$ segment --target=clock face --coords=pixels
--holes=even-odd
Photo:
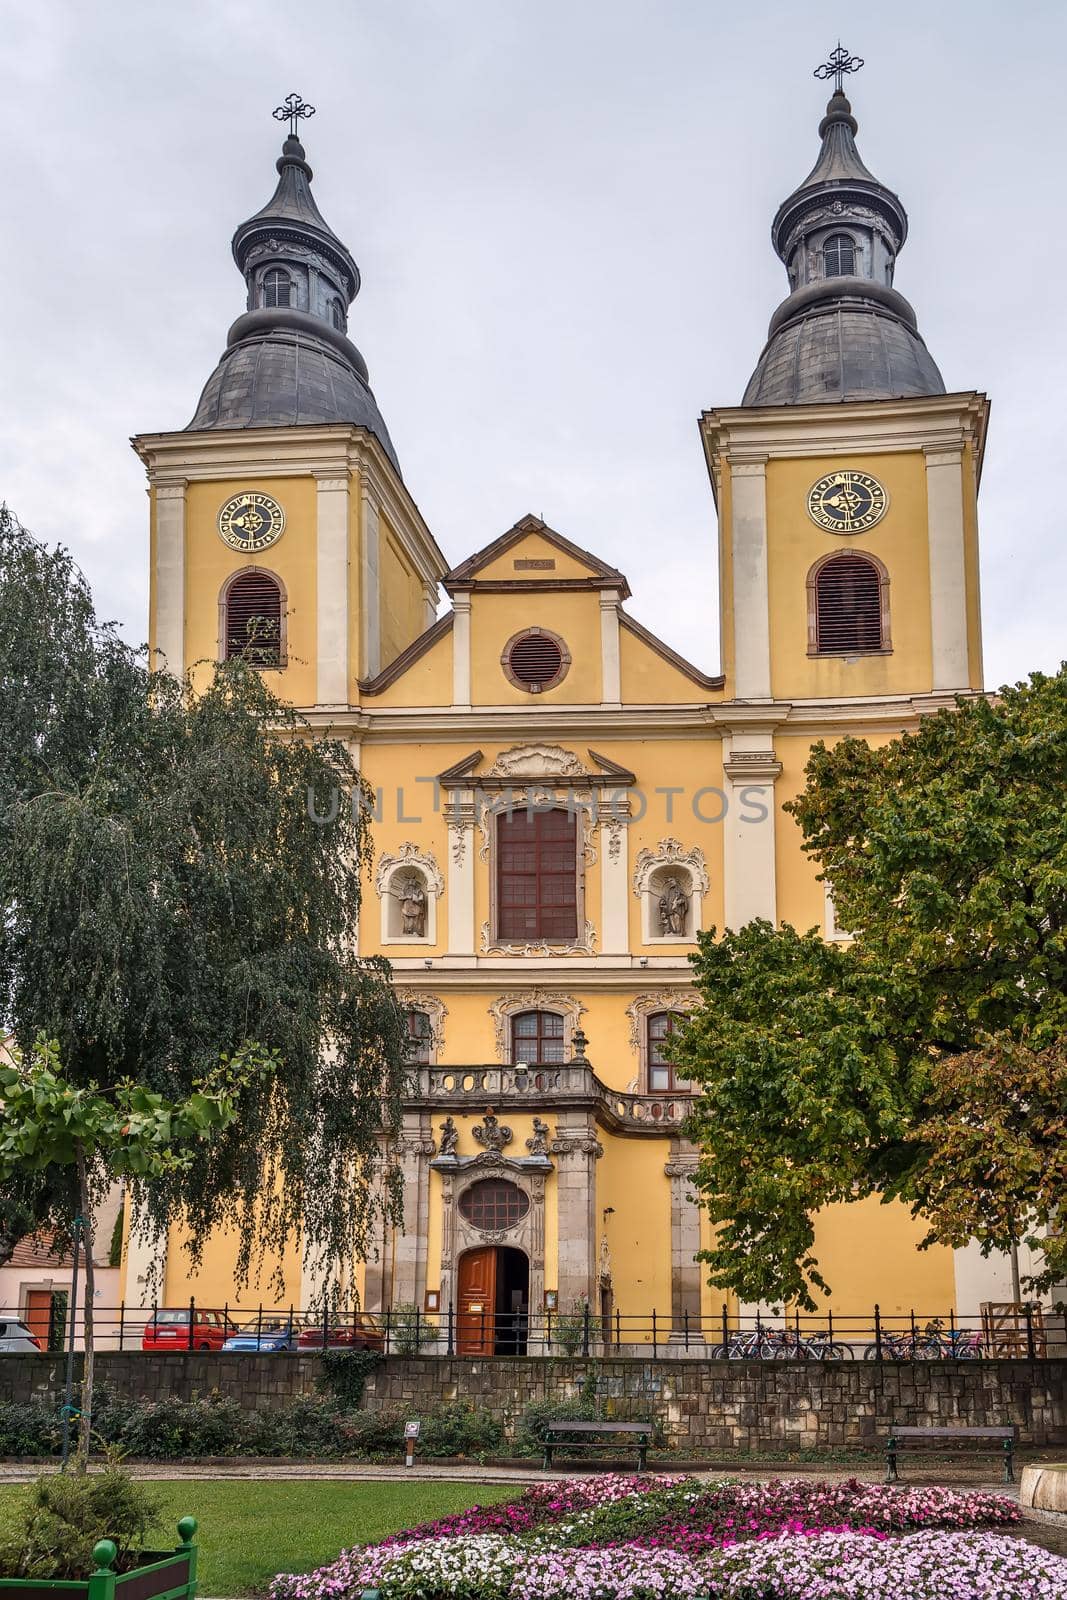
[[[267,494],[247,490],[233,497],[223,505],[218,514],[218,530],[221,538],[229,547],[242,553],[256,553],[270,546],[280,538],[285,528],[285,513],[279,503]]]
[[[847,535],[861,533],[874,526],[884,515],[888,505],[888,496],[883,486],[871,475],[854,470],[844,469],[826,475],[813,485],[807,499],[808,512],[813,521],[824,530],[837,534]]]

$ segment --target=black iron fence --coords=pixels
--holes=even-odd
[[[1039,1359],[1067,1356],[1063,1316],[1049,1318],[1035,1305],[985,1307],[979,1316],[962,1317],[954,1313],[884,1312],[879,1305],[857,1314],[739,1313],[724,1304],[712,1316],[691,1311],[627,1313],[613,1308],[601,1314],[588,1304],[558,1309],[497,1311],[476,1302],[432,1311],[402,1305],[372,1314],[353,1304],[310,1308],[239,1301],[205,1302],[194,1297],[180,1304],[94,1308],[94,1335],[97,1349],[164,1354],[263,1352],[279,1355],[365,1349],[396,1356],[686,1356],[701,1360],[956,1361],[989,1358]],[[49,1317],[28,1324],[41,1351],[84,1346],[84,1313],[54,1299]]]

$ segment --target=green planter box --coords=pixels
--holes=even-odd
[[[179,1520],[178,1531],[181,1542],[175,1550],[168,1552],[141,1552],[136,1566],[122,1573],[113,1570],[118,1551],[112,1540],[102,1539],[94,1548],[93,1555],[97,1565],[91,1575],[82,1580],[56,1580],[0,1578],[0,1597],[10,1596],[10,1600],[195,1600],[196,1586],[197,1548],[193,1541],[198,1525],[193,1517]]]

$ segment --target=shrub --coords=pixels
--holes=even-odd
[[[389,1319],[389,1345],[390,1353],[402,1356],[418,1355],[422,1347],[434,1342],[438,1333],[436,1327],[425,1318],[413,1303],[401,1303],[392,1308]]]
[[[532,1402],[525,1407],[519,1419],[515,1434],[515,1447],[519,1454],[538,1454],[543,1451],[547,1436],[547,1426],[550,1421],[563,1420],[587,1421],[598,1420],[599,1413],[596,1402],[588,1397],[566,1401],[547,1399]],[[573,1439],[581,1437],[574,1434]]]
[[[421,1454],[430,1457],[447,1457],[457,1455],[479,1456],[498,1451],[503,1443],[503,1427],[488,1411],[477,1409],[462,1400],[440,1406],[422,1421],[418,1447]]]
[[[121,1445],[124,1453],[148,1459],[168,1459],[239,1454],[248,1447],[250,1432],[255,1432],[255,1413],[246,1413],[237,1402],[215,1391],[203,1398],[186,1400],[171,1396],[156,1401],[120,1399],[110,1392],[97,1402],[94,1418],[95,1429],[105,1442]]]
[[[573,1300],[570,1312],[560,1314],[551,1324],[551,1337],[554,1344],[558,1344],[566,1356],[572,1357],[576,1355],[583,1345],[589,1320],[589,1301],[583,1298]]]
[[[85,1578],[94,1568],[93,1547],[106,1536],[117,1545],[120,1566],[130,1566],[132,1553],[144,1546],[149,1531],[159,1526],[161,1504],[148,1486],[132,1479],[112,1454],[103,1474],[49,1474],[36,1479],[12,1529],[0,1537],[0,1576],[46,1580]]]
[[[22,1404],[9,1404],[0,1406],[0,1456],[48,1456],[59,1451],[61,1440],[61,1419],[56,1408],[38,1401]]]

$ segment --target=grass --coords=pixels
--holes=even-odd
[[[163,1503],[163,1523],[177,1544],[176,1523],[181,1515],[194,1515],[199,1523],[199,1595],[219,1597],[263,1594],[275,1573],[305,1571],[331,1560],[346,1546],[378,1540],[391,1532],[480,1503],[486,1504],[512,1497],[521,1488],[444,1482],[380,1482],[302,1481],[278,1482],[169,1480],[151,1484]],[[7,1522],[26,1490],[23,1485],[0,1486],[0,1525]]]

